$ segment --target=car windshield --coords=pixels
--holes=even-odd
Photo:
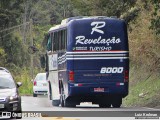
[[[46,74],[44,73],[40,74],[38,74],[35,79],[37,81],[41,81],[46,80]]]
[[[14,82],[13,79],[2,77],[0,77],[0,89],[11,89],[16,87]]]
[[[7,78],[13,79],[12,78],[11,74],[3,71],[4,72],[0,71],[0,76]]]

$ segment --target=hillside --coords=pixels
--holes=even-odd
[[[137,5],[140,9],[138,16],[135,20],[130,23],[128,32],[129,34],[130,57],[130,89],[129,96],[125,99],[124,104],[128,106],[141,106],[156,107],[160,106],[160,101],[159,103],[160,96],[160,92],[159,94],[160,88],[160,40],[159,36],[155,35],[154,31],[151,29],[149,29],[151,25],[151,19],[153,11],[153,6],[149,5],[148,5],[144,7],[142,3],[143,2],[137,2]]]

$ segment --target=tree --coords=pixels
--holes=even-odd
[[[86,15],[89,16],[87,15],[100,16],[115,16],[120,17],[120,15],[121,15],[125,12],[130,9],[131,6],[135,6],[134,5],[136,2],[136,0],[129,0],[131,1],[125,0],[80,0],[82,1],[76,0],[71,0],[73,5],[75,5],[73,6],[79,10],[77,11],[81,11],[78,13],[82,15]]]
[[[149,2],[151,2],[154,8],[154,10],[152,14],[151,25],[151,27],[150,28],[154,30],[157,35],[160,35],[160,1],[158,0],[152,0]]]
[[[24,66],[28,62],[25,60],[27,60],[24,55],[25,51],[24,47],[22,44],[22,40],[20,37],[16,37],[19,35],[14,35],[18,32],[19,32],[20,27],[16,26],[17,25],[21,24],[21,15],[23,11],[22,4],[23,4],[23,0],[1,0],[0,3],[0,30],[1,28],[0,35],[0,50],[1,58],[3,58],[3,61],[1,60],[0,64],[2,64],[6,66],[8,65],[9,66],[12,64],[14,64],[20,67]]]

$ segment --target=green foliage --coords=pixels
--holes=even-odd
[[[13,35],[11,34],[10,33],[7,37],[6,36],[2,45],[6,55],[3,57],[6,61],[5,66],[7,67],[11,67],[11,64],[15,64],[16,66],[23,67],[29,64],[29,60],[31,60],[27,58],[29,58],[29,54],[28,54],[26,46],[23,44],[22,40],[18,34],[14,33]]]
[[[23,0],[1,0],[0,3],[0,30],[1,28],[0,35],[0,48],[3,49],[3,53],[1,50],[1,54],[4,54],[1,56],[2,60],[1,59],[0,64],[4,64],[2,65],[8,67],[14,64],[15,65],[21,67],[25,65],[26,63],[25,57],[27,57],[23,54],[25,54],[25,50],[23,46],[22,45],[22,39],[14,30],[9,28],[18,24],[20,24],[20,20],[21,18],[20,16],[22,12],[22,8],[21,5],[23,2]]]
[[[153,3],[154,11],[152,13],[151,25],[150,28],[154,30],[157,35],[160,35],[160,1],[158,0],[151,0],[152,5]]]
[[[31,80],[32,80],[32,79],[30,75],[30,70],[26,68],[22,68],[18,70],[19,69],[16,69],[17,71],[17,73],[14,73],[15,76],[15,80],[18,82],[22,82],[22,86],[19,88],[21,94],[24,95],[29,95],[33,93],[33,84]]]
[[[44,0],[40,0],[36,2],[32,0],[29,2],[27,2],[29,7],[27,8],[29,9],[27,13],[28,15],[29,13],[30,18],[34,19],[33,20],[33,24],[36,25],[42,25],[44,26],[48,24],[57,24],[61,22],[61,20],[67,17],[73,16],[74,14],[74,10],[70,0],[47,0],[49,1]]]
[[[137,17],[140,10],[138,7],[132,7],[132,8],[120,16],[120,18],[125,20],[127,24],[128,23],[132,21],[135,20],[136,16]]]
[[[1,0],[0,3],[0,26],[1,30],[5,28],[7,28],[14,25],[15,26],[20,20],[19,16],[21,15],[22,10],[21,6],[22,0]]]
[[[0,66],[4,66],[6,62],[6,54],[3,48],[0,48],[0,58],[1,62],[0,60]]]
[[[91,15],[98,16],[115,16],[120,17],[120,15],[121,15],[125,12],[130,9],[130,7],[134,6],[134,5],[136,2],[136,0],[127,1],[127,0],[99,0],[71,0],[72,2],[72,3],[76,9],[78,9],[80,15],[91,16]]]
[[[49,29],[50,27],[51,29],[51,25],[46,24],[48,25],[43,26],[45,25],[35,25],[34,28],[34,34],[35,32],[34,39],[34,43],[35,43],[37,48],[42,51],[45,51],[46,47],[44,47],[46,44],[44,38],[45,35]]]
[[[28,69],[23,69],[25,68],[29,66],[30,66],[30,56],[28,53],[28,48],[27,44],[24,44],[22,35],[23,31],[20,30],[23,30],[19,27],[15,28],[11,28],[17,25],[21,24],[21,23],[23,16],[21,16],[23,11],[23,9],[22,5],[24,1],[22,0],[0,0],[0,66],[6,67],[6,68],[10,70],[12,74],[17,81],[21,81],[23,84],[24,85],[20,88],[20,92],[24,94],[32,93],[32,84],[30,81],[30,70]]]

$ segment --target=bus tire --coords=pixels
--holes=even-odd
[[[48,96],[49,100],[52,100],[52,94],[49,94]]]
[[[122,97],[115,97],[112,102],[112,107],[115,108],[120,108],[122,103]]]
[[[60,100],[52,100],[52,105],[55,106],[59,106],[60,102]]]
[[[48,91],[48,99],[51,100],[52,100],[52,90],[50,80],[48,83],[48,88],[49,86]]]
[[[61,94],[60,99],[60,103],[61,107],[64,107],[65,106],[63,94],[62,96]]]
[[[65,100],[64,104],[65,102],[65,107],[76,107],[76,104],[73,102],[68,100]]]
[[[67,103],[66,105],[65,103],[65,107],[76,107],[76,104]]]
[[[65,105],[65,99],[64,95],[65,97],[64,92],[62,81],[59,81],[59,85],[60,95],[60,103],[61,107],[64,107]]]
[[[122,105],[118,103],[114,103],[113,105],[112,103],[113,108],[120,108],[121,106]]]
[[[106,104],[108,103],[103,104],[105,103],[100,103],[99,106],[101,108],[110,108],[111,106],[111,104],[110,103]]]

